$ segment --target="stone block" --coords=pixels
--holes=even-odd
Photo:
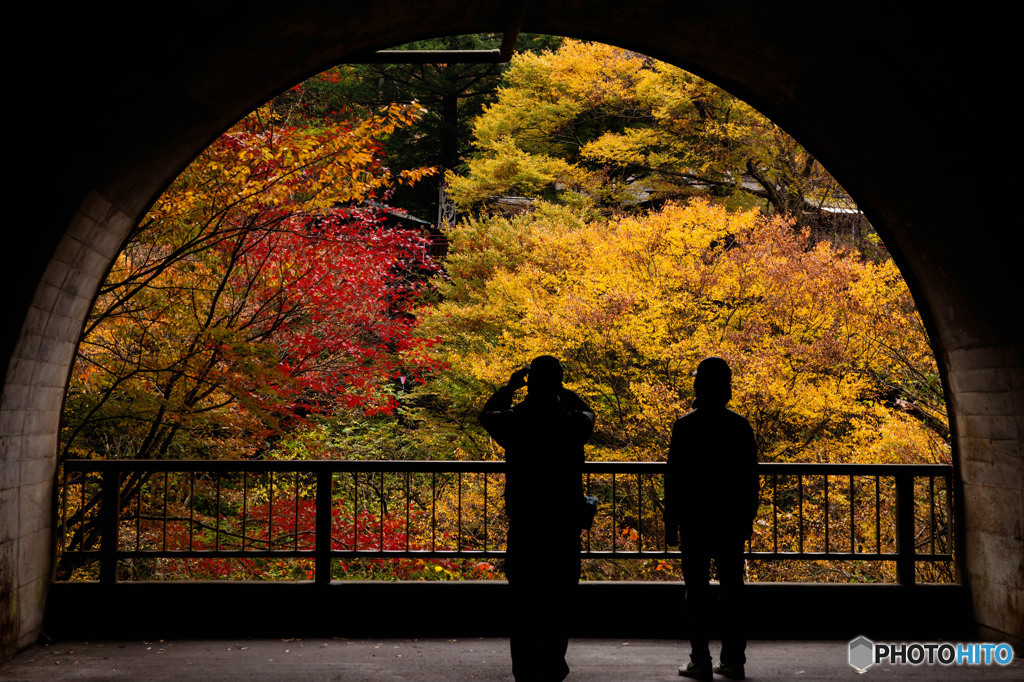
[[[23,461],[31,459],[36,459],[40,457],[47,460],[53,460],[57,449],[57,440],[58,436],[55,432],[23,436],[23,455],[20,459]]]
[[[957,393],[1006,391],[1011,389],[1010,378],[1005,365],[996,363],[982,367],[970,368],[962,365],[953,360],[949,377],[951,389]]]
[[[14,354],[15,357],[20,357],[32,361],[36,361],[44,338],[45,324],[46,320],[43,316],[33,313],[29,315],[29,319],[38,321],[38,331],[26,332],[23,333]]]
[[[50,361],[37,363],[36,370],[33,377],[33,385],[37,387],[51,388],[55,387],[66,388],[70,363],[70,357],[68,362],[54,362]],[[39,409],[45,409],[42,403],[37,403]],[[60,407],[59,401],[56,408]]]
[[[1019,462],[1024,454],[1024,444],[1018,441],[1008,440],[993,441],[988,439],[969,438],[961,437],[958,441],[960,460],[999,462]]]
[[[998,368],[1015,365],[1018,359],[1016,347],[1010,346],[988,346],[977,348],[965,348],[949,351],[950,363],[956,367],[958,371],[981,370],[993,368]]]
[[[963,391],[956,394],[955,403],[958,412],[962,414],[998,416],[1014,416],[1018,413],[1017,395],[1015,391],[1010,390],[992,391],[983,392],[977,391]]]
[[[1024,472],[1024,463],[1019,454],[1011,452],[1017,444],[1004,441],[1007,445],[1003,447],[994,447],[978,453],[988,455],[988,459],[974,459],[967,456],[961,456],[960,463],[961,476],[965,484],[977,484],[981,485],[1005,487],[1013,481],[1021,479]],[[965,452],[961,447],[961,453]]]
[[[970,585],[973,599],[975,620],[981,626],[1019,637],[1024,635],[1024,590],[1012,588],[1007,589],[1004,585],[993,586],[971,581]]]
[[[107,229],[101,229],[96,234],[96,236],[92,243],[97,250],[111,260],[120,252],[124,238],[122,233]]]
[[[24,431],[24,413],[21,405],[15,406],[8,396],[8,391],[5,389],[4,394],[5,401],[4,409],[0,409],[0,436],[7,438],[21,435]]]
[[[102,232],[104,228],[102,227],[115,211],[109,200],[104,196],[94,191],[90,191],[86,198],[79,207],[78,211],[69,229],[83,231],[94,225],[97,232]]]
[[[14,357],[9,365],[6,380],[12,383],[21,384],[30,384],[32,375],[36,363],[32,359]]]
[[[89,275],[89,270],[83,270],[83,266],[88,267],[91,261],[95,259],[95,252],[90,245],[82,246],[79,257],[68,272],[63,285],[62,290],[63,294],[67,296],[92,298],[94,291],[87,291],[86,287],[86,283],[92,279]]]
[[[997,534],[978,531],[968,532],[965,539],[966,569],[972,583],[990,589],[1007,591],[1011,589],[1024,590],[1024,547],[1019,539]]]
[[[32,300],[32,305],[26,320],[26,325],[23,330],[40,334],[45,325],[45,320],[52,310],[61,292],[60,283],[52,283],[44,280],[39,286]]]
[[[26,447],[24,440],[24,436],[20,434],[5,434],[0,431],[0,462],[18,462],[22,460]]]
[[[41,411],[49,411],[60,412],[63,405],[63,400],[66,389],[66,383],[59,386],[42,386],[37,388],[34,394],[37,398],[36,403]]]
[[[32,393],[32,387],[28,385],[7,383],[3,387],[2,397],[0,397],[0,414],[7,410],[21,412],[25,410],[30,404]],[[24,423],[19,426],[18,433],[24,433]]]
[[[50,579],[50,560],[52,552],[52,535],[48,528],[39,531],[23,535],[19,538],[18,577],[19,586],[30,584],[39,579]]]
[[[92,302],[92,298],[81,295],[68,292],[62,292],[62,294],[55,303],[53,310],[53,314],[65,317],[70,317],[84,319],[88,312]]]
[[[6,602],[8,597],[13,594],[16,588],[15,583],[15,576],[17,564],[17,540],[0,540],[0,602]]]
[[[52,522],[52,502],[54,491],[53,481],[45,481],[40,483],[22,484],[19,489],[21,494],[20,499],[20,523],[23,533],[49,528]]]
[[[971,369],[956,367],[954,371],[950,371],[950,386],[957,394],[977,392],[981,393],[998,392],[1005,392],[1020,390],[1019,371],[1011,361],[1003,365],[995,365],[991,367]]]
[[[26,410],[24,429],[24,435],[33,435],[53,433],[58,428],[60,415],[58,410],[51,408],[46,410],[32,409]]]
[[[5,489],[0,489],[0,543],[10,542],[16,539],[19,533],[19,495],[17,489],[9,488]]]
[[[18,460],[7,460],[2,457],[2,453],[0,453],[0,490],[16,489],[20,484],[20,466]]]
[[[73,278],[73,283],[76,293],[92,298],[111,263],[112,256],[96,248],[95,244],[90,243],[80,262],[79,267]]]
[[[84,243],[75,232],[82,232],[81,228],[76,229],[75,226],[71,226],[64,235],[57,247],[54,254],[54,262],[66,265],[65,274],[69,268],[75,268],[84,247]],[[81,235],[87,237],[87,231]]]
[[[959,428],[958,435],[969,438],[981,438],[997,440],[1017,440],[1019,436],[1018,431],[1017,420],[1016,416],[982,415],[976,414],[972,415],[960,413],[956,417]]]
[[[21,632],[32,632],[37,638],[39,630],[42,626],[45,609],[46,596],[49,583],[49,576],[45,576],[23,585],[19,589],[19,616]]]
[[[68,359],[73,356],[75,345],[78,340],[72,341],[47,336],[42,338],[37,358],[38,362],[49,362],[60,364],[63,362],[70,364]]]
[[[1024,513],[1022,506],[1022,494],[1020,488],[989,486],[974,484],[968,484],[963,487],[965,519],[964,521],[965,529],[971,533],[979,531],[986,533],[993,533],[1011,538],[1017,538],[1018,543],[1024,535],[1022,528],[1022,520]]]
[[[58,291],[62,290],[64,281],[67,274],[68,267],[67,264],[54,258],[49,263],[43,273],[41,280],[43,284],[55,287]],[[47,307],[42,310],[49,310]]]
[[[46,482],[53,484],[56,467],[56,457],[52,455],[38,457],[21,461],[21,477],[23,485]]]

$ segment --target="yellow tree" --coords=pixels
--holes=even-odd
[[[741,206],[760,201],[776,214],[797,215],[847,198],[838,185],[817,161],[780,129],[749,106],[714,85],[671,65],[611,46],[566,40],[557,51],[516,56],[497,99],[475,122],[476,157],[469,161],[466,177],[449,176],[452,194],[464,207],[478,206],[499,195],[542,197],[571,204],[615,207],[692,194],[733,195]]]
[[[764,461],[936,461],[947,457],[941,402],[919,400],[906,376],[934,378],[935,361],[905,285],[892,263],[871,264],[822,242],[815,246],[783,220],[766,218],[755,211],[732,213],[702,201],[640,216],[588,222],[572,209],[546,204],[530,215],[468,222],[454,230],[446,277],[439,285],[445,301],[425,313],[425,327],[445,339],[439,350],[453,370],[442,387],[457,412],[474,410],[490,388],[497,387],[520,362],[546,352],[567,360],[571,385],[597,408],[600,418],[592,457],[655,460],[661,458],[672,421],[690,408],[690,372],[701,358],[714,353],[728,358],[735,371],[734,406],[753,421]]]
[[[949,462],[949,449],[941,396],[927,392],[938,376],[935,361],[906,286],[892,262],[872,263],[794,230],[790,222],[754,211],[731,212],[701,200],[641,215],[595,220],[572,208],[540,202],[534,212],[516,217],[466,221],[453,230],[446,275],[438,285],[444,301],[424,314],[424,330],[445,340],[436,350],[451,369],[430,383],[437,409],[424,415],[434,428],[425,430],[436,446],[474,459],[502,456],[473,424],[483,401],[521,363],[541,354],[555,354],[566,363],[568,383],[596,409],[599,424],[587,452],[591,460],[663,461],[673,421],[691,408],[692,371],[705,355],[723,355],[734,369],[734,409],[749,418],[757,434],[761,462]],[[619,485],[618,497],[644,495],[645,519],[620,518],[621,528],[599,524],[597,541],[615,534],[621,548],[637,541],[635,528],[642,524],[648,535],[657,525],[658,485],[649,480],[641,493],[633,482]],[[819,482],[806,485],[806,543],[819,542],[823,534],[822,487]],[[601,563],[589,570],[604,576],[663,575],[664,568],[641,567],[639,574]],[[786,579],[811,575],[806,569],[757,568],[763,578]],[[783,508],[782,538],[785,542],[797,515]],[[843,504],[833,497],[832,516]]]

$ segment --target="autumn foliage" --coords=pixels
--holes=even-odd
[[[318,127],[292,127],[268,106],[255,111],[207,148],[159,199],[136,230],[102,286],[81,340],[66,404],[63,449],[66,456],[132,458],[252,456],[262,449],[261,440],[302,415],[354,407],[369,413],[395,409],[389,386],[401,377],[416,382],[433,364],[421,352],[431,342],[417,336],[408,310],[424,290],[426,277],[434,270],[421,234],[386,223],[383,212],[361,202],[378,197],[393,183],[412,182],[430,169],[389,173],[377,155],[379,138],[415,119],[419,109],[396,105],[373,117],[355,121],[325,121]]]
[[[892,262],[871,263],[824,243],[813,244],[782,220],[765,218],[756,211],[730,212],[703,201],[646,214],[603,221],[584,221],[571,210],[550,205],[513,220],[468,221],[454,231],[441,305],[422,311],[426,327],[446,340],[437,351],[458,378],[447,378],[481,395],[503,382],[522,359],[553,352],[567,362],[570,383],[600,414],[591,459],[662,460],[671,423],[688,410],[693,397],[690,373],[702,357],[713,354],[724,356],[734,368],[734,408],[748,416],[758,435],[761,461],[843,462],[864,461],[941,461],[947,457],[943,435],[932,428],[942,406],[916,399],[912,410],[893,400],[893,391],[905,399],[925,392],[937,373],[928,343],[906,288]]]
[[[588,460],[664,461],[671,426],[693,403],[691,370],[708,354],[726,357],[734,372],[732,408],[751,420],[762,462],[949,463],[949,433],[936,361],[909,292],[892,260],[818,239],[800,225],[802,214],[849,199],[817,161],[763,116],[723,91],[675,67],[616,48],[566,40],[558,51],[517,56],[494,102],[475,121],[476,153],[461,176],[447,173],[448,187],[466,215],[446,233],[451,247],[442,265],[430,259],[423,234],[395,225],[384,205],[393,187],[416,182],[432,169],[391,170],[381,156],[382,140],[424,115],[415,103],[361,116],[327,111],[291,116],[301,88],[247,116],[193,161],[140,222],[103,284],[84,330],[66,399],[60,452],[64,458],[207,459],[502,459],[503,453],[476,424],[482,403],[523,361],[546,353],[562,358],[568,382],[599,414]],[[208,481],[193,492],[143,474],[122,481],[121,502],[139,518],[122,543],[199,550],[255,542],[260,549],[310,548],[314,515],[309,481],[276,493],[273,481],[217,481],[215,509]],[[333,548],[426,549],[466,542],[504,542],[499,490],[485,478],[430,488],[425,477],[387,505],[384,474],[333,496]],[[656,476],[615,487],[597,475],[592,490],[622,510],[618,527],[600,516],[588,540],[625,549],[655,549],[661,489]],[[137,578],[308,579],[310,561],[265,558],[138,561],[127,568]],[[411,579],[501,577],[490,562],[376,558],[336,562],[333,577]],[[87,551],[95,544],[97,485],[83,476],[80,497],[65,501],[63,532]],[[627,566],[606,561],[587,564],[588,577],[661,579],[678,575],[674,563],[660,559]],[[830,482],[807,489],[807,545],[823,541]],[[821,570],[793,565],[752,568],[761,579],[822,579]],[[795,524],[790,492],[783,491],[780,526],[787,542]],[[885,570],[869,567],[828,579],[888,579]],[[494,206],[509,194],[529,199],[512,216]],[[61,564],[62,577],[91,577],[92,567]],[[766,546],[764,524],[755,527],[754,548]],[[162,494],[166,510],[146,511]],[[437,522],[460,530],[436,535]],[[380,509],[364,506],[376,494]]]
[[[614,46],[565,40],[557,50],[516,55],[496,99],[474,123],[474,142],[477,152],[464,174],[447,173],[451,194],[465,208],[485,206],[504,195],[538,198],[607,212],[655,201],[701,195],[729,197],[736,206],[762,205],[773,213],[800,217],[804,211],[819,211],[823,206],[852,205],[842,188],[806,150],[766,117],[722,89],[677,67]]]
[[[949,450],[935,360],[909,293],[892,261],[873,262],[824,242],[815,243],[787,221],[754,211],[734,212],[701,200],[646,213],[603,220],[587,219],[571,208],[541,203],[529,214],[467,221],[451,232],[452,245],[444,278],[437,281],[445,300],[421,314],[425,331],[445,340],[434,351],[451,369],[431,383],[445,409],[435,416],[436,439],[449,437],[463,458],[494,458],[502,455],[485,434],[464,427],[481,403],[524,359],[552,353],[565,362],[569,387],[581,394],[600,416],[586,455],[591,460],[664,461],[671,424],[693,404],[691,372],[707,354],[726,357],[734,371],[732,408],[748,417],[755,430],[761,462],[820,462],[949,463]],[[598,541],[637,547],[636,528],[657,528],[660,483],[650,480],[617,488],[619,510],[646,508],[644,518],[627,516],[623,528],[597,523]],[[591,566],[591,577],[630,577],[667,568],[659,564],[633,569],[611,564]],[[775,580],[818,574],[789,565],[763,574]],[[862,568],[861,579],[881,579],[881,566]],[[611,500],[610,479],[593,481]],[[805,528],[809,538],[823,532],[820,518],[816,530]],[[808,490],[806,494],[821,502],[822,490]]]

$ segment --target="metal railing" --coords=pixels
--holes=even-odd
[[[118,562],[142,559],[305,559],[311,563],[310,577],[321,584],[331,581],[332,562],[357,559],[491,559],[503,557],[506,528],[502,497],[505,462],[421,461],[105,461],[69,460],[63,464],[60,486],[58,548],[62,563],[99,563],[99,581],[116,582]],[[898,583],[914,584],[916,568],[926,561],[953,568],[952,468],[946,465],[826,464],[760,464],[761,506],[746,557],[752,560],[894,562]],[[681,555],[665,546],[662,513],[664,463],[587,462],[583,472],[585,489],[600,499],[597,520],[581,541],[584,559],[675,559]]]

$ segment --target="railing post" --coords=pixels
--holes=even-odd
[[[119,490],[119,470],[111,468],[102,473],[101,486],[102,505],[101,510],[100,531],[101,535],[100,544],[100,583],[105,584],[111,584],[116,582],[116,570],[117,566],[116,555],[118,542]]]
[[[912,474],[901,473],[895,475],[896,491],[897,560],[897,574],[899,584],[910,586],[914,585],[915,577],[914,512],[914,479]]]
[[[315,507],[316,511],[315,546],[315,560],[314,577],[316,584],[328,584],[331,579],[331,558],[330,554],[332,547],[332,471],[326,467],[318,470],[316,474],[316,492]]]

